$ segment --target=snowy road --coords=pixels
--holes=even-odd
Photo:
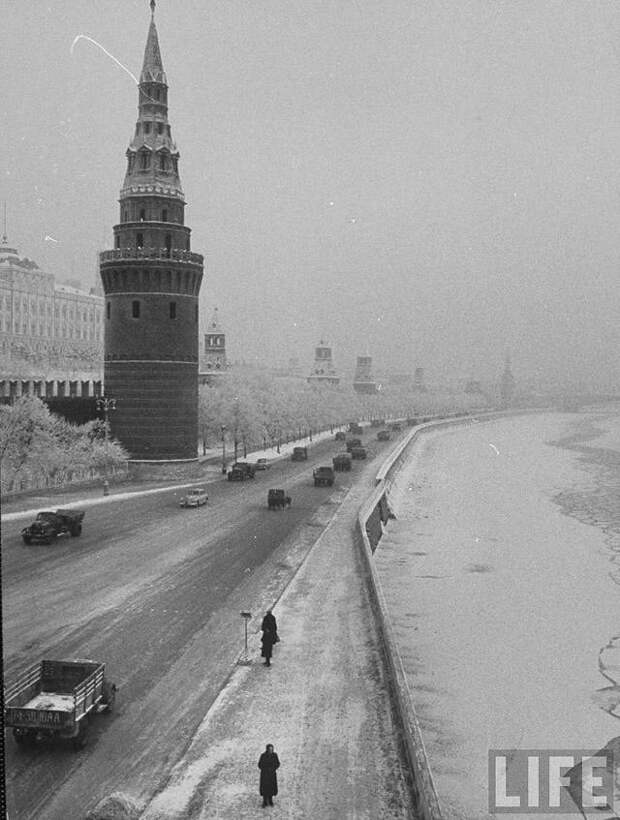
[[[417,708],[437,788],[448,818],[468,820],[488,817],[488,749],[600,749],[620,734],[620,626],[618,546],[620,539],[620,425],[617,418],[593,418],[574,415],[541,415],[498,420],[423,436],[413,459],[400,473],[393,499],[397,520],[391,522],[375,556]],[[578,439],[550,443],[580,433]],[[602,445],[592,437],[605,432]],[[603,810],[596,817],[611,817]]]

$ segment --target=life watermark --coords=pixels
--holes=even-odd
[[[597,750],[577,749],[494,749],[489,751],[489,812],[493,814],[510,813],[546,814],[573,813],[583,815],[583,809],[604,809],[613,807],[614,763],[613,752],[607,749]]]

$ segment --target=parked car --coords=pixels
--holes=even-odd
[[[206,505],[208,500],[208,495],[205,488],[200,487],[198,488],[191,488],[186,495],[181,498],[180,503],[180,507],[198,507],[202,505]]]
[[[362,440],[358,438],[353,438],[348,441],[347,442],[346,447],[348,453],[352,452],[353,447],[361,446],[362,444]]]
[[[371,421],[371,427],[381,427],[385,424],[385,420],[380,418],[373,418]]]
[[[268,470],[271,466],[267,458],[258,458],[254,466],[255,466],[255,470],[260,471]]]
[[[34,522],[30,525],[22,529],[21,533],[24,544],[28,545],[35,543],[51,544],[58,536],[69,535],[76,538],[82,531],[82,521],[86,512],[79,510],[59,509],[55,511],[43,511],[38,513]]]
[[[417,418],[413,417],[408,417],[406,420],[406,424],[409,426],[414,426],[418,424],[418,422]]]
[[[367,452],[365,448],[361,446],[357,446],[352,448],[351,455],[352,459],[367,459]]]
[[[338,441],[345,441],[346,439],[346,433],[342,431],[338,431],[335,435],[335,440]]]
[[[399,422],[392,422],[389,426],[392,431],[396,432],[400,432],[402,429],[401,423]]]
[[[380,430],[377,435],[377,439],[380,441],[389,441],[391,438],[391,434],[389,430]]]
[[[291,506],[292,501],[291,497],[287,495],[284,489],[269,489],[267,499],[268,509],[272,510],[283,509]]]
[[[334,471],[350,471],[352,467],[352,461],[350,453],[340,453],[335,456],[332,460],[333,466]]]
[[[308,456],[307,451],[307,447],[303,446],[297,446],[293,448],[291,459],[294,461],[300,461],[307,460]]]
[[[334,469],[330,466],[321,466],[316,468],[313,472],[314,486],[333,486],[335,478]]]
[[[349,425],[349,432],[359,435],[363,434],[363,429],[359,423],[355,422],[350,422]]]

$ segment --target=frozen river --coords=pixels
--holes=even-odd
[[[391,500],[395,513],[375,557],[424,737],[429,760],[446,818],[469,820],[488,817],[488,749],[600,749],[611,743],[620,758],[620,427],[620,413],[593,413],[529,415],[473,424],[422,436],[408,464],[401,471]],[[600,810],[587,817],[610,818],[614,813]],[[534,817],[526,811],[513,817]]]

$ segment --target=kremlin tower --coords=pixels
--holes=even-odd
[[[183,462],[197,462],[198,418],[198,299],[203,273],[203,256],[190,251],[190,229],[184,223],[185,201],[178,170],[179,153],[172,138],[168,115],[168,85],[162,62],[154,18],[155,0],[151,0],[151,19],[139,85],[137,126],[128,148],[126,172],[120,195],[120,222],[114,226],[114,249],[100,253],[100,272],[105,298],[104,384],[106,397],[116,399],[116,410],[109,415],[112,433],[128,449],[134,466],[141,463],[156,465],[166,473],[183,470]]]

